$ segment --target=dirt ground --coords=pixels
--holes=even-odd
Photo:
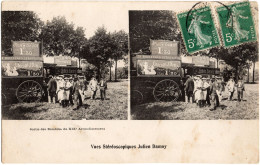
[[[100,94],[98,91],[96,96],[96,100],[89,100],[90,93],[86,100],[82,102],[84,105],[79,109],[74,112],[73,107],[69,107],[63,108],[58,104],[50,104],[45,102],[37,103],[22,103],[2,106],[2,118],[3,120],[7,119],[12,120],[80,120],[84,119],[91,120],[127,120],[128,100],[128,80],[123,80],[120,82],[108,82],[107,100],[101,101],[100,98]]]
[[[167,102],[169,103],[161,102],[147,103],[135,106],[131,108],[131,118],[134,120],[237,120],[246,119],[244,120],[253,119],[259,119],[259,84],[246,84],[245,86],[244,101],[240,102],[237,101],[237,92],[234,93],[233,101],[228,101],[227,99],[228,93],[225,91],[222,102],[220,107],[213,111],[208,110],[211,108],[207,107],[200,108],[195,105],[197,104],[193,104],[182,102]]]

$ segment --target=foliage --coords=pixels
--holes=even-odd
[[[11,46],[12,48],[11,41],[21,41],[19,40],[28,41],[32,41],[39,40],[39,36],[41,32],[41,27],[43,26],[43,22],[38,18],[37,14],[31,11],[3,11],[1,12],[2,16],[1,24],[2,36],[1,42],[2,48],[2,52],[6,55],[12,55]]]
[[[115,42],[113,40],[110,33],[107,33],[106,29],[103,27],[99,27],[96,31],[94,36],[90,38],[83,48],[82,58],[83,57],[84,58],[90,63],[94,65],[98,68],[98,75],[99,77],[102,70],[101,69],[107,66],[109,62],[108,60],[112,57],[111,56],[116,48]]]
[[[125,62],[127,62],[127,58],[128,48],[128,37],[127,33],[122,30],[121,31],[115,32],[111,34],[113,41],[114,41],[115,49],[114,48],[112,55],[111,53],[111,58],[114,59],[115,63],[115,81],[117,81],[117,61],[123,59],[124,59]]]
[[[118,70],[118,78],[121,79],[127,79],[128,77],[128,66],[124,67],[119,67]]]
[[[94,65],[89,63],[85,60],[81,60],[81,65],[83,73],[84,72],[91,70],[97,70],[96,66],[94,66]]]
[[[57,16],[59,17],[54,17],[51,21],[47,21],[47,22],[43,27],[41,35],[42,41],[43,39],[44,49],[44,53],[48,54],[49,55],[60,55],[60,54],[64,55],[77,56],[79,53],[81,48],[85,43],[86,41],[84,32],[86,31],[81,27],[76,27],[78,28],[74,29],[74,24],[70,23],[66,21],[65,17],[63,17]]]
[[[111,34],[111,36],[115,45],[115,49],[112,51],[114,51],[111,57],[111,58],[115,60],[126,59],[123,57],[127,56],[128,50],[128,36],[126,32],[122,30],[118,31],[116,31]]]
[[[160,10],[156,11],[130,11],[129,14],[129,29],[131,53],[136,53],[140,51],[140,50],[145,53],[150,53],[149,49],[150,45],[150,39],[155,40],[177,40],[179,41],[181,37],[180,34],[179,28],[177,26],[177,21],[175,15],[176,14],[171,11],[167,11]]]
[[[243,76],[241,75],[237,75],[240,73],[242,74],[244,69],[248,68],[248,65],[255,60],[258,59],[258,42],[254,42],[256,43],[247,43],[237,46],[226,49],[222,47],[216,48],[212,48],[209,52],[209,56],[210,56],[224,60],[227,65],[229,65],[234,68],[234,69],[236,73],[236,78],[238,78],[238,76]]]

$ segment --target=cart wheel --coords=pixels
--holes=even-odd
[[[25,81],[19,85],[16,91],[16,96],[19,102],[24,102],[28,103],[32,102],[36,102],[40,101],[40,100],[42,96],[42,89],[41,85],[37,82],[32,80],[27,80],[29,81]]]
[[[137,90],[133,90],[131,94],[131,100],[132,104],[141,104],[143,101],[143,94],[141,92]]]
[[[6,105],[7,103],[7,98],[5,94],[3,92],[1,95],[2,101],[2,105]]]
[[[157,83],[155,87],[154,86],[153,94],[156,101],[162,101],[166,102],[175,101],[179,98],[180,92],[179,86],[176,82],[172,80],[166,79],[167,80],[163,80]]]

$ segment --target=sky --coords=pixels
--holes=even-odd
[[[124,18],[127,18],[129,13],[125,12],[119,14],[114,10],[109,9],[105,8],[101,10],[97,9],[92,5],[88,5],[80,4],[82,5],[77,5],[69,7],[66,6],[70,6],[69,5],[65,5],[67,10],[61,10],[57,13],[58,8],[52,8],[48,9],[48,12],[40,10],[36,10],[35,12],[39,15],[40,19],[45,22],[48,20],[52,20],[53,17],[60,16],[65,16],[66,20],[71,23],[75,24],[75,28],[80,26],[84,28],[85,30],[85,38],[89,38],[94,35],[95,32],[98,27],[104,26],[107,30],[108,32],[112,32],[116,31],[123,30],[128,33],[128,20]],[[122,67],[125,65],[123,61],[124,60],[119,60],[118,63],[118,67]],[[114,69],[114,65],[113,68],[111,69]]]
[[[45,7],[35,9],[34,11],[36,12],[43,21],[52,20],[53,17],[60,16],[65,16],[66,20],[75,24],[76,27],[79,26],[83,27],[85,30],[85,34],[87,38],[89,38],[94,35],[95,32],[98,27],[104,26],[107,30],[108,32],[112,32],[122,30],[128,32],[128,14],[127,10],[123,12],[118,12],[117,8],[107,8],[102,5],[103,4],[96,3],[98,4],[92,3],[83,3],[77,2],[79,3],[65,3],[58,5],[55,7],[49,7],[50,5],[46,4]],[[48,8],[48,12],[46,12],[46,8]]]

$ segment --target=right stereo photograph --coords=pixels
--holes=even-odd
[[[249,2],[240,2],[227,5],[219,5],[213,8],[210,6],[198,4],[187,10],[176,11],[168,10],[129,10],[129,17],[130,73],[131,99],[131,120],[257,120],[259,116],[258,109],[259,104],[258,77],[258,45],[256,29],[254,23],[254,16]]]

